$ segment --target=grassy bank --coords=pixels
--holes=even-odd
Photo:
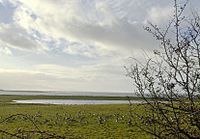
[[[52,135],[58,135],[57,138],[65,137],[66,138],[78,138],[82,139],[93,138],[127,138],[142,139],[148,138],[148,136],[135,127],[129,113],[130,108],[129,105],[43,105],[21,104],[15,104],[5,103],[10,101],[13,99],[42,99],[46,98],[50,99],[53,97],[47,96],[1,96],[0,111],[0,131],[5,131],[11,133],[18,133],[16,134],[25,138],[48,138]],[[1,133],[0,138],[11,138],[11,136]],[[41,136],[38,131],[45,132]],[[63,99],[63,97],[57,97],[56,99]],[[139,107],[135,105],[131,107]]]

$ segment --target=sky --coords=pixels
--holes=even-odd
[[[126,75],[126,71],[123,67],[132,63],[131,58],[144,59],[154,49],[158,48],[159,46],[152,36],[143,29],[149,21],[162,27],[166,26],[173,13],[173,0],[80,0],[0,0],[0,89],[7,89],[34,90],[82,91],[129,92],[133,90],[132,81]],[[200,0],[190,0],[186,11],[186,15],[192,10],[200,11]],[[180,4],[185,0],[179,0]]]

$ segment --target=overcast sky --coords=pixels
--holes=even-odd
[[[173,13],[173,0],[0,0],[0,88],[5,89],[20,89],[43,90],[88,91],[132,91],[131,80],[125,76],[126,72],[123,66],[131,63],[129,57],[134,57],[140,59],[144,57],[144,53],[148,53],[158,47],[157,43],[152,39],[151,35],[143,30],[143,26],[145,26],[147,21],[150,21],[161,26],[165,26]],[[200,4],[200,0],[190,0],[186,13],[192,9],[199,11]]]

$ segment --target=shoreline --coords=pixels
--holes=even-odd
[[[18,100],[28,101],[29,100],[59,100],[57,101],[62,100],[66,100],[89,101],[130,101],[128,100],[134,101],[138,101],[142,100],[141,98],[137,97],[132,97],[114,96],[116,97],[112,96],[56,96],[40,95],[0,95],[0,103],[9,103],[13,102],[13,100],[17,101]],[[16,103],[14,104],[18,104],[20,103]]]

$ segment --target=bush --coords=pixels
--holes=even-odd
[[[136,94],[140,96],[145,101],[144,108],[145,113],[141,114],[133,113],[133,117],[139,119],[140,122],[135,123],[139,128],[157,138],[200,138],[200,103],[199,99],[200,93],[200,18],[197,13],[193,12],[189,20],[189,18],[184,17],[183,12],[188,4],[178,4],[177,0],[174,0],[174,16],[165,29],[161,29],[156,25],[149,23],[149,27],[146,27],[145,30],[152,34],[155,39],[160,43],[161,48],[154,51],[155,57],[147,60],[146,64],[135,61],[134,64],[127,68],[128,73],[127,75],[132,78],[134,84],[136,89]]]

